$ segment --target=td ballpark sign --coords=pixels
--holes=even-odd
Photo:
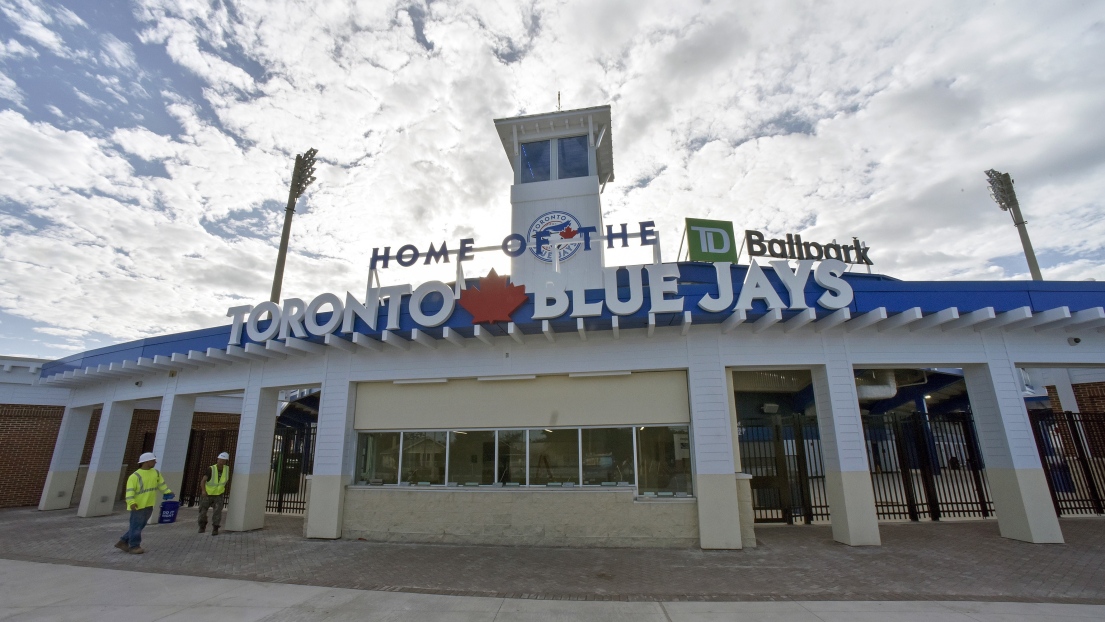
[[[854,295],[851,285],[842,278],[847,266],[834,258],[817,263],[806,258],[793,265],[785,259],[769,262],[778,282],[776,286],[762,266],[752,263],[738,282],[732,262],[714,262],[715,286],[695,302],[680,294],[680,264],[655,264],[603,268],[604,284],[602,291],[585,290],[568,281],[532,284],[532,312],[524,323],[563,318],[595,318],[603,315],[632,316],[645,313],[672,314],[690,311],[720,314],[751,310],[757,300],[769,310],[784,309],[800,310],[809,308],[805,289],[811,278],[822,290],[810,293],[816,305],[831,311],[850,305]],[[227,314],[233,321],[228,345],[239,345],[244,337],[256,343],[275,339],[321,337],[332,334],[349,338],[362,326],[372,333],[401,330],[400,321],[404,308],[417,329],[432,329],[450,322],[458,305],[471,315],[471,325],[513,321],[513,315],[531,299],[522,286],[509,283],[493,271],[474,288],[456,289],[441,281],[429,281],[414,288],[404,285],[369,288],[363,301],[348,292],[344,298],[332,293],[321,294],[308,303],[296,298],[285,299],[283,306],[270,301],[230,308]],[[623,272],[625,285],[619,288],[619,275]]]

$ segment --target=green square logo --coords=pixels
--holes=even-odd
[[[736,263],[738,259],[733,224],[729,221],[724,221],[686,218],[686,233],[689,250],[689,257],[690,261],[715,262],[731,262]]]

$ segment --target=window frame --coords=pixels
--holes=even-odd
[[[617,491],[633,491],[636,498],[656,499],[656,493],[641,493],[640,454],[639,434],[646,428],[685,428],[689,441],[693,436],[690,423],[653,424],[633,425],[634,426],[615,425],[570,426],[543,428],[459,428],[404,430],[354,430],[357,435],[399,433],[398,462],[396,482],[379,484],[352,484],[356,487],[414,488],[427,489],[466,488],[516,488],[533,491],[549,489],[544,485],[534,485],[530,478],[531,455],[531,430],[546,429],[558,431],[575,430],[577,437],[578,478],[573,486],[567,487],[593,490],[603,488],[601,484],[584,484],[583,429],[629,429],[631,433],[633,458],[633,481],[627,486],[611,487]],[[450,482],[451,444],[448,439],[457,432],[483,432],[494,431],[494,450],[493,480],[491,484],[481,484],[477,487],[466,487],[457,482]],[[445,460],[443,484],[433,484],[422,486],[403,481],[403,463],[406,433],[445,433]],[[525,451],[525,482],[514,486],[507,486],[500,480],[499,465],[501,433],[505,431],[522,432]],[[691,492],[673,498],[680,499],[692,499],[696,497],[693,479],[696,471],[694,458],[693,441],[688,449],[690,485]],[[359,471],[363,466],[358,463],[354,471]]]

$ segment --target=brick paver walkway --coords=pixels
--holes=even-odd
[[[883,547],[849,547],[832,542],[828,526],[757,527],[759,547],[742,551],[602,549],[382,544],[357,541],[323,541],[302,539],[300,518],[268,515],[265,530],[245,533],[226,532],[217,537],[196,534],[195,511],[184,508],[177,524],[148,527],[144,535],[145,555],[126,555],[111,546],[126,527],[125,514],[80,520],[73,510],[41,512],[31,509],[0,510],[0,558],[139,571],[359,589],[505,597],[595,600],[977,600],[1105,604],[1105,519],[1062,519],[1066,545],[1036,545],[1000,538],[996,521],[945,523],[882,524]]]

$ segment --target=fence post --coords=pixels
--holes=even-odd
[[[1079,465],[1087,484],[1088,489],[1095,512],[1099,515],[1105,513],[1100,493],[1097,486],[1087,453],[1087,446],[1079,415],[1068,411],[1062,414],[1066,419],[1073,438]]]

